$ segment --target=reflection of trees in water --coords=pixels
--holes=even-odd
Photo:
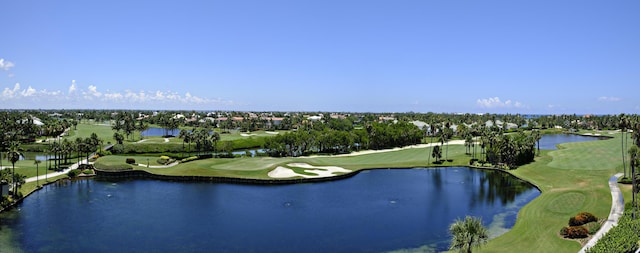
[[[474,207],[479,204],[485,203],[492,204],[499,200],[502,205],[505,205],[513,202],[518,195],[533,188],[526,183],[506,173],[499,171],[487,170],[489,171],[477,171],[469,174],[469,178],[464,181],[469,182],[471,197],[470,207]],[[478,177],[478,182],[472,182],[474,177],[474,173],[481,173]]]
[[[499,171],[487,171],[484,175],[487,181],[486,184],[489,188],[490,194],[493,198],[491,202],[495,201],[495,197],[499,197],[503,205],[513,202],[518,195],[522,193],[531,189],[531,187],[524,182],[506,173]]]

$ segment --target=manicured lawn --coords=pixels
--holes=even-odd
[[[612,139],[579,143],[563,144],[560,150],[552,151],[543,151],[534,163],[519,168],[509,172],[536,185],[543,191],[541,195],[521,209],[515,225],[511,231],[492,240],[481,248],[480,252],[576,252],[582,247],[577,242],[563,239],[558,236],[558,231],[567,224],[569,217],[583,211],[590,212],[601,218],[606,218],[609,212],[611,201],[610,193],[607,182],[612,175],[622,171],[620,148],[620,134],[614,134]],[[354,170],[373,168],[422,167],[428,166],[427,161],[430,149],[410,149],[357,156],[292,158],[256,158],[210,159],[190,162],[170,168],[158,169],[135,168],[144,169],[153,173],[171,175],[195,175],[252,178],[268,178],[267,173],[275,167],[292,162],[303,162],[315,165],[332,165]],[[467,166],[470,157],[464,154],[466,148],[462,145],[451,145],[448,152],[449,158],[455,161],[442,164],[442,166]],[[124,163],[125,157],[112,157],[117,162]],[[623,191],[629,191],[629,187],[622,187]]]
[[[47,162],[43,161],[39,164],[37,170],[33,160],[21,160],[15,163],[15,172],[18,174],[24,175],[28,177],[36,177],[36,170],[39,175],[43,177],[47,170]],[[3,167],[6,167],[7,170],[12,170],[11,163],[5,160],[2,164]],[[75,162],[75,159],[70,159],[69,161]],[[51,170],[49,173],[56,172]]]
[[[90,137],[92,133],[96,133],[99,138],[103,140],[105,144],[108,142],[115,142],[113,138],[114,131],[112,130],[111,126],[81,123],[77,125],[76,131],[72,126],[69,132],[69,136],[67,137],[70,141],[74,141],[77,137],[86,138]]]

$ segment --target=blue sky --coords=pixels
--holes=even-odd
[[[537,1],[381,1],[374,0],[322,1],[277,0],[268,1],[3,1],[0,5],[3,26],[0,32],[0,108],[65,109],[74,108],[293,111],[421,112],[560,113],[586,113],[611,114],[640,112],[640,29],[640,1],[541,0]]]

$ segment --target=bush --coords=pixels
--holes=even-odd
[[[134,158],[126,158],[126,163],[129,164],[135,164],[136,162]]]
[[[184,163],[196,160],[200,159],[199,158],[198,156],[190,156],[192,157],[185,158],[181,160],[181,163]]]
[[[585,238],[589,236],[589,233],[588,229],[582,226],[571,226],[567,227],[564,227],[561,231],[561,235],[566,238],[574,239],[579,238]]]
[[[601,228],[602,224],[598,222],[594,222],[590,223],[585,225],[585,226],[588,230],[590,235],[592,235],[594,234]]]
[[[582,212],[573,217],[572,216],[569,220],[569,226],[579,226],[592,222],[596,222],[597,220],[597,216],[596,218],[593,214],[586,212]]]
[[[69,171],[67,175],[71,178],[77,177],[82,171],[78,169],[74,169],[74,170]]]

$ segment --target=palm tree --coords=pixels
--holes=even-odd
[[[535,140],[537,144],[537,154],[539,157],[540,153],[540,140],[542,136],[541,135],[540,131],[536,129],[532,131],[533,137]]]
[[[624,140],[627,138],[625,138],[625,134],[628,124],[629,126],[629,122],[627,118],[624,114],[621,114],[620,117],[619,123],[619,127],[621,130],[621,146],[622,146],[621,150],[623,165],[623,170],[624,176],[622,177],[627,177],[627,172],[626,165]]]
[[[34,163],[36,166],[36,172],[37,184],[37,188],[39,185],[39,164],[43,161],[36,159],[34,162]]]
[[[221,138],[220,139],[220,134],[217,132],[213,131],[213,132],[210,138],[213,143],[213,149],[214,155],[217,151],[217,143]]]
[[[446,147],[445,156],[445,160],[448,161],[449,161],[448,156],[448,150],[449,144],[448,142],[451,136],[453,135],[450,122],[446,122],[445,124],[445,128],[443,132],[444,139],[447,145]]]
[[[13,192],[14,197],[16,195],[17,185],[17,181],[16,183],[17,178],[15,172],[15,163],[19,160],[22,155],[20,151],[19,143],[17,142],[12,142],[10,146],[8,153],[7,151],[7,156],[9,160],[12,164],[12,177],[14,189]]]
[[[461,252],[471,253],[473,248],[476,248],[488,241],[488,233],[486,228],[482,224],[481,218],[466,216],[464,220],[458,219],[450,226],[449,231],[453,237],[451,243],[449,250],[457,250]]]
[[[183,149],[183,154],[185,150],[184,151],[185,142],[187,142],[188,137],[189,133],[190,132],[185,129],[182,129],[179,133],[178,138],[182,139],[183,141],[183,145],[182,143]]]
[[[442,157],[442,153],[440,148],[441,147],[437,145],[433,147],[431,156],[435,158],[436,159],[435,163],[440,163],[440,158]]]
[[[638,205],[637,200],[637,188],[636,173],[635,169],[639,163],[640,157],[640,150],[637,146],[633,145],[628,151],[629,152],[630,166],[632,181],[632,210],[633,210],[632,214],[632,218],[635,219],[636,217],[636,210]]]

